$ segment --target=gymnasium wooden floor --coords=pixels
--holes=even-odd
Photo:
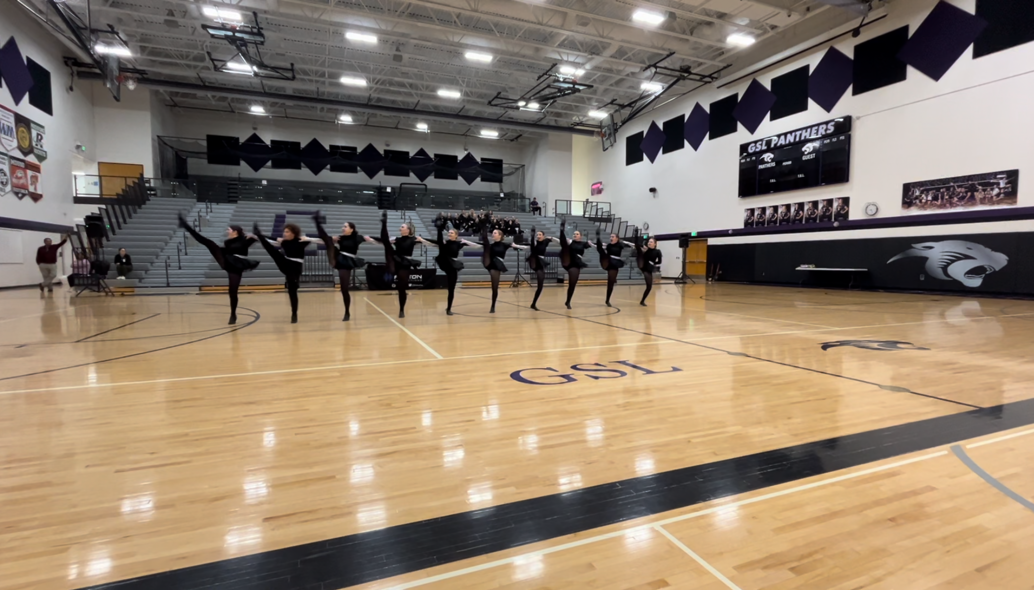
[[[289,324],[286,293],[242,294],[239,325],[228,327],[225,294],[70,298],[67,293],[0,292],[0,589],[73,589],[128,581],[116,588],[423,588],[792,589],[1034,589],[1034,575],[1027,561],[1034,547],[1034,302],[916,294],[831,291],[719,284],[682,287],[658,284],[647,308],[637,306],[642,285],[616,287],[613,310],[602,305],[603,287],[579,287],[573,312],[563,308],[563,289],[547,288],[537,313],[528,309],[530,289],[503,289],[497,314],[488,315],[488,289],[461,289],[451,318],[443,315],[445,292],[412,292],[404,321],[392,293],[353,292],[352,321],[344,324],[337,292],[302,292],[299,324]]]

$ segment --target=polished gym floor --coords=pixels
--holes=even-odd
[[[242,293],[238,325],[228,326],[225,294],[69,298],[64,288],[46,296],[30,290],[0,292],[0,589],[313,589],[362,588],[853,589],[1015,589],[1034,587],[1028,560],[1034,545],[1034,301],[735,285],[657,284],[646,308],[638,306],[642,285],[618,285],[611,309],[603,305],[603,286],[580,286],[571,312],[563,307],[564,290],[547,287],[538,312],[530,310],[531,289],[502,289],[497,313],[489,315],[488,289],[461,288],[452,317],[444,316],[444,291],[413,291],[401,321],[394,293],[354,291],[351,322],[343,323],[341,296],[331,290],[301,293],[300,323],[291,325],[286,293]]]

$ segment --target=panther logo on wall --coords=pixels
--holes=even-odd
[[[827,342],[821,344],[822,351],[826,351],[831,348],[848,346],[868,350],[886,351],[909,350],[931,350],[928,348],[917,346],[910,342],[896,341],[862,340],[840,340],[842,341]]]
[[[761,158],[764,162],[769,163],[771,163],[774,159],[775,158],[774,154],[768,153],[765,154],[761,156]]]
[[[968,287],[979,287],[986,276],[1003,268],[1008,264],[1008,257],[979,244],[958,240],[949,240],[938,242],[929,242],[914,244],[912,248],[889,259],[888,264],[897,260],[909,257],[927,257],[925,269],[928,274],[941,280],[955,280]]]

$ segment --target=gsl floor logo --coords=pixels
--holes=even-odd
[[[602,363],[579,363],[569,367],[570,372],[564,372],[552,367],[526,368],[515,371],[510,374],[510,378],[520,383],[539,386],[556,385],[563,385],[576,382],[581,379],[596,380],[623,378],[629,376],[629,371],[616,368],[611,368]],[[675,366],[662,370],[655,370],[644,367],[627,360],[619,360],[608,363],[612,365],[617,365],[647,375],[681,372],[683,370]]]

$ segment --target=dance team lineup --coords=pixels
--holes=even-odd
[[[231,326],[237,322],[238,295],[243,274],[258,267],[259,262],[248,258],[248,249],[257,242],[267,252],[284,277],[291,307],[291,323],[298,322],[298,295],[306,248],[313,243],[321,243],[325,246],[331,267],[337,270],[344,309],[343,321],[351,321],[351,273],[366,266],[366,261],[358,256],[359,246],[365,241],[383,246],[387,278],[395,282],[398,295],[399,317],[404,319],[410,273],[422,264],[413,254],[417,243],[436,249],[435,264],[446,276],[448,293],[445,313],[451,316],[459,273],[465,268],[461,255],[463,248],[480,248],[480,261],[491,277],[491,314],[495,311],[501,277],[508,272],[506,257],[510,250],[527,250],[527,266],[535,274],[536,290],[530,308],[537,311],[549,264],[546,258],[547,247],[555,241],[560,243],[560,262],[567,275],[568,284],[565,306],[570,309],[581,271],[589,265],[582,257],[594,246],[599,256],[599,264],[607,273],[606,307],[612,307],[611,298],[620,270],[625,264],[622,254],[625,248],[631,248],[646,286],[639,304],[644,307],[653,287],[654,275],[661,268],[662,254],[655,239],[636,235],[633,242],[624,241],[613,233],[605,243],[597,228],[595,241],[586,240],[581,231],[575,231],[570,241],[566,234],[566,221],[561,224],[559,238],[548,236],[532,227],[530,245],[522,245],[506,240],[502,229],[490,229],[490,223],[480,224],[480,243],[461,238],[454,222],[452,228],[444,217],[436,219],[437,236],[433,241],[417,235],[413,223],[405,222],[400,226],[398,236],[391,236],[387,226],[387,212],[382,212],[380,232],[376,237],[361,235],[353,222],[344,222],[340,235],[330,236],[324,227],[321,213],[313,215],[318,235],[316,239],[305,236],[299,226],[293,223],[285,223],[282,236],[275,239],[265,236],[256,222],[249,234],[239,225],[228,226],[222,246],[202,235],[180,214],[179,225],[210,252],[213,259],[227,275]]]

